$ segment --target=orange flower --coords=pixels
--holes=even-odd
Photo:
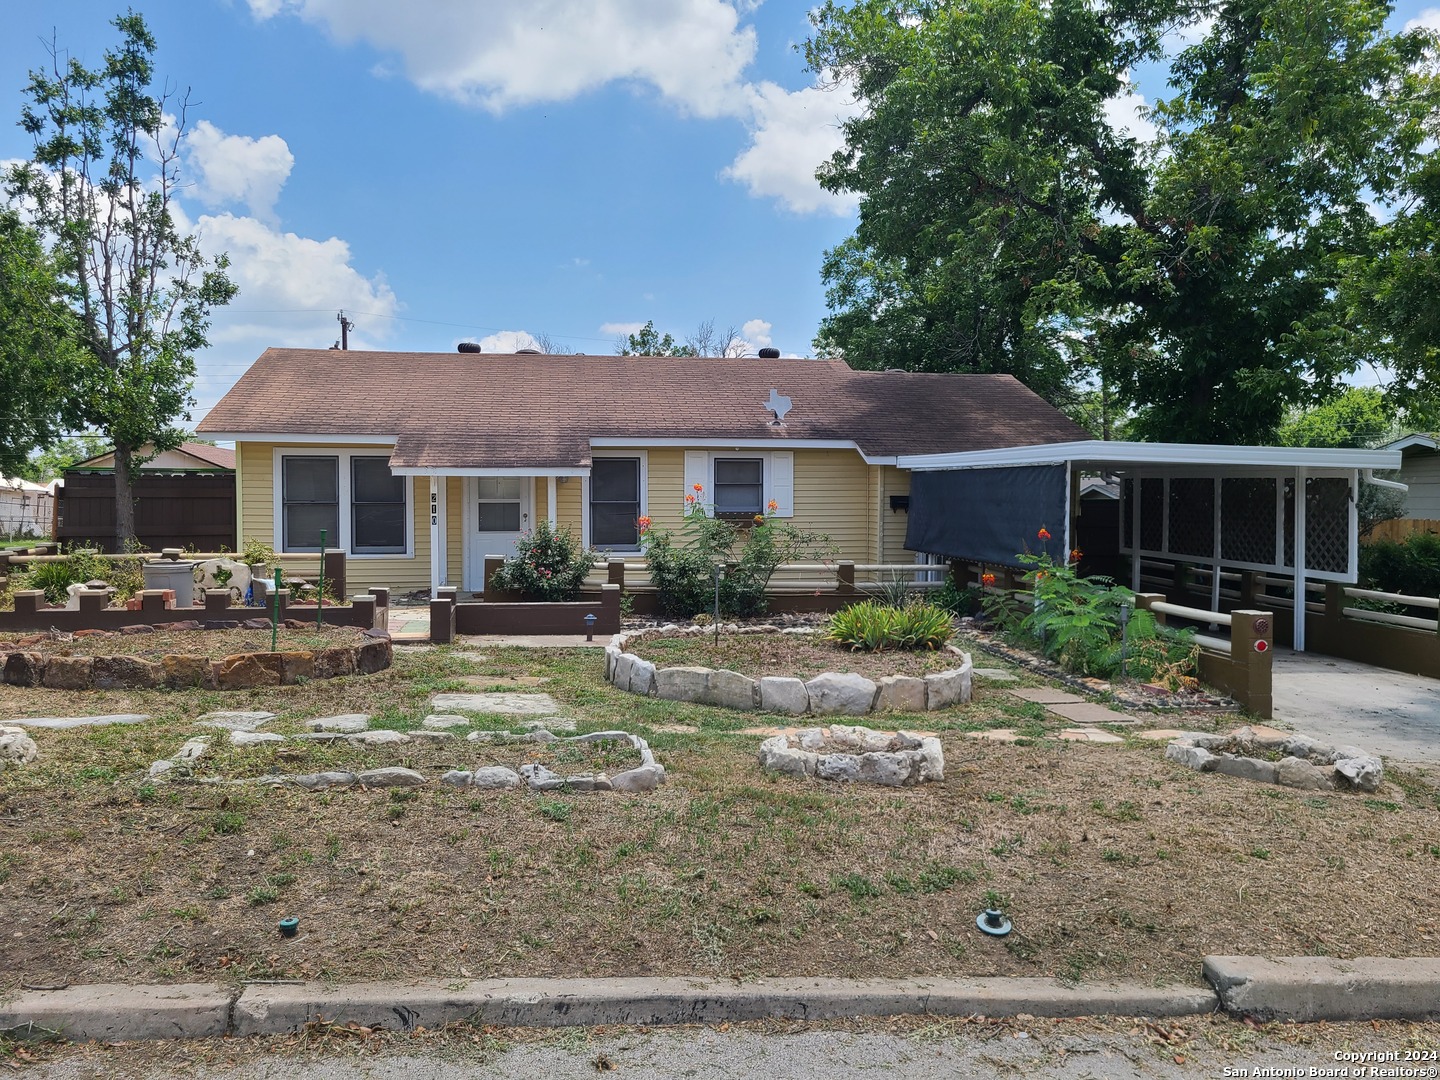
[[[652,522],[650,516],[643,516],[637,519],[638,531],[642,534],[646,533],[651,528]]]
[[[695,495],[691,494],[687,494],[685,497],[685,502],[688,504],[693,504],[696,500]]]
[[[1079,562],[1083,555],[1083,553],[1080,548],[1071,549],[1070,556],[1070,560],[1073,562]]]
[[[766,520],[764,516],[760,514],[756,514],[753,518],[753,523],[757,525],[764,525]]]
[[[1051,539],[1051,535],[1047,528],[1042,526],[1037,535],[1039,540],[1043,541],[1047,541]]]
[[[697,482],[693,484],[693,490],[697,493],[703,491],[703,485]]]
[[[778,512],[779,505],[777,501],[773,499],[770,499],[767,505],[768,512]]]
[[[994,587],[996,580],[996,575],[988,572],[981,575],[981,581],[983,586],[987,587]]]

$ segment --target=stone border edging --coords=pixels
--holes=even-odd
[[[971,701],[973,664],[970,655],[949,644],[945,649],[961,657],[961,667],[920,677],[891,675],[881,678],[878,683],[858,674],[826,672],[809,679],[767,676],[757,680],[730,670],[699,667],[657,668],[655,664],[625,651],[626,644],[647,632],[643,629],[615,634],[606,648],[606,678],[614,687],[640,695],[747,711],[760,711],[785,715],[836,715],[857,716],[884,711],[917,712],[933,711]],[[669,623],[655,631],[702,635],[708,629],[696,626],[681,628]],[[789,628],[778,632],[791,634],[803,632]]]
[[[1329,791],[1355,789],[1365,792],[1377,791],[1383,777],[1383,764],[1379,758],[1353,746],[1332,746],[1299,734],[1268,735],[1255,731],[1248,725],[1227,735],[1185,732],[1166,745],[1166,758],[1200,772],[1214,772],[1242,779],[1300,789]],[[1278,762],[1250,756],[1256,752],[1276,751],[1284,755]]]
[[[1152,1017],[1202,1015],[1217,1011],[1269,1020],[1300,1022],[1394,1019],[1421,1021],[1440,1017],[1440,958],[1363,958],[1204,956],[1205,987],[1155,987],[1146,981],[1070,984],[1049,978],[916,978],[911,980],[802,978],[761,979],[746,983],[688,978],[417,980],[404,984],[386,983],[250,985],[240,988],[211,984],[136,985],[102,984],[19,992],[0,1005],[0,1033],[19,1038],[59,1035],[76,1042],[289,1034],[314,1021],[408,1030],[464,1020],[507,1026],[671,1025],[776,1018],[830,1019],[901,1014],[1070,1017],[1099,1015]]]
[[[296,651],[240,653],[214,660],[191,654],[167,654],[157,662],[129,656],[50,656],[22,650],[0,653],[1,681],[8,685],[64,690],[169,689],[197,688],[211,690],[230,690],[294,684],[303,679],[326,679],[357,674],[370,674],[390,668],[393,658],[391,639],[387,630],[372,629],[360,631],[366,640],[360,645]]]

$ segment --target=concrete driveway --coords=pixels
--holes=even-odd
[[[1273,663],[1274,718],[1322,741],[1359,746],[1394,761],[1440,765],[1440,680],[1404,674],[1332,657],[1276,649]]]

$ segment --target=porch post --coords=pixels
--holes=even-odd
[[[1305,652],[1305,632],[1306,610],[1305,578],[1306,558],[1305,542],[1306,522],[1306,469],[1297,466],[1295,478],[1294,519],[1294,575],[1293,579],[1294,607],[1293,647],[1296,652]]]
[[[432,545],[432,561],[438,565],[439,583],[441,587],[448,584],[448,516],[447,477],[442,475],[437,478],[438,492],[437,506],[438,510],[438,544]]]
[[[1142,500],[1141,495],[1142,478],[1137,472],[1131,478],[1132,518],[1131,552],[1132,556],[1131,579],[1131,591],[1139,594],[1141,570],[1140,563],[1141,511]],[[1122,528],[1123,526],[1123,506],[1122,508]]]
[[[439,493],[441,482],[439,477],[432,474],[429,478],[430,563],[430,582],[431,596],[435,596],[442,582],[441,562],[439,556],[441,528],[440,524]]]
[[[589,507],[590,499],[590,476],[588,472],[580,477],[580,497],[581,537],[582,547],[588,551],[591,545],[590,511]]]
[[[552,475],[547,478],[547,514],[549,525],[552,531],[557,528],[557,496],[558,476]]]

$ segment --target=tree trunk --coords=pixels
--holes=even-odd
[[[135,507],[132,486],[132,468],[133,448],[117,442],[114,452],[115,504],[115,533],[114,552],[121,553],[132,549],[136,538],[135,525]]]

